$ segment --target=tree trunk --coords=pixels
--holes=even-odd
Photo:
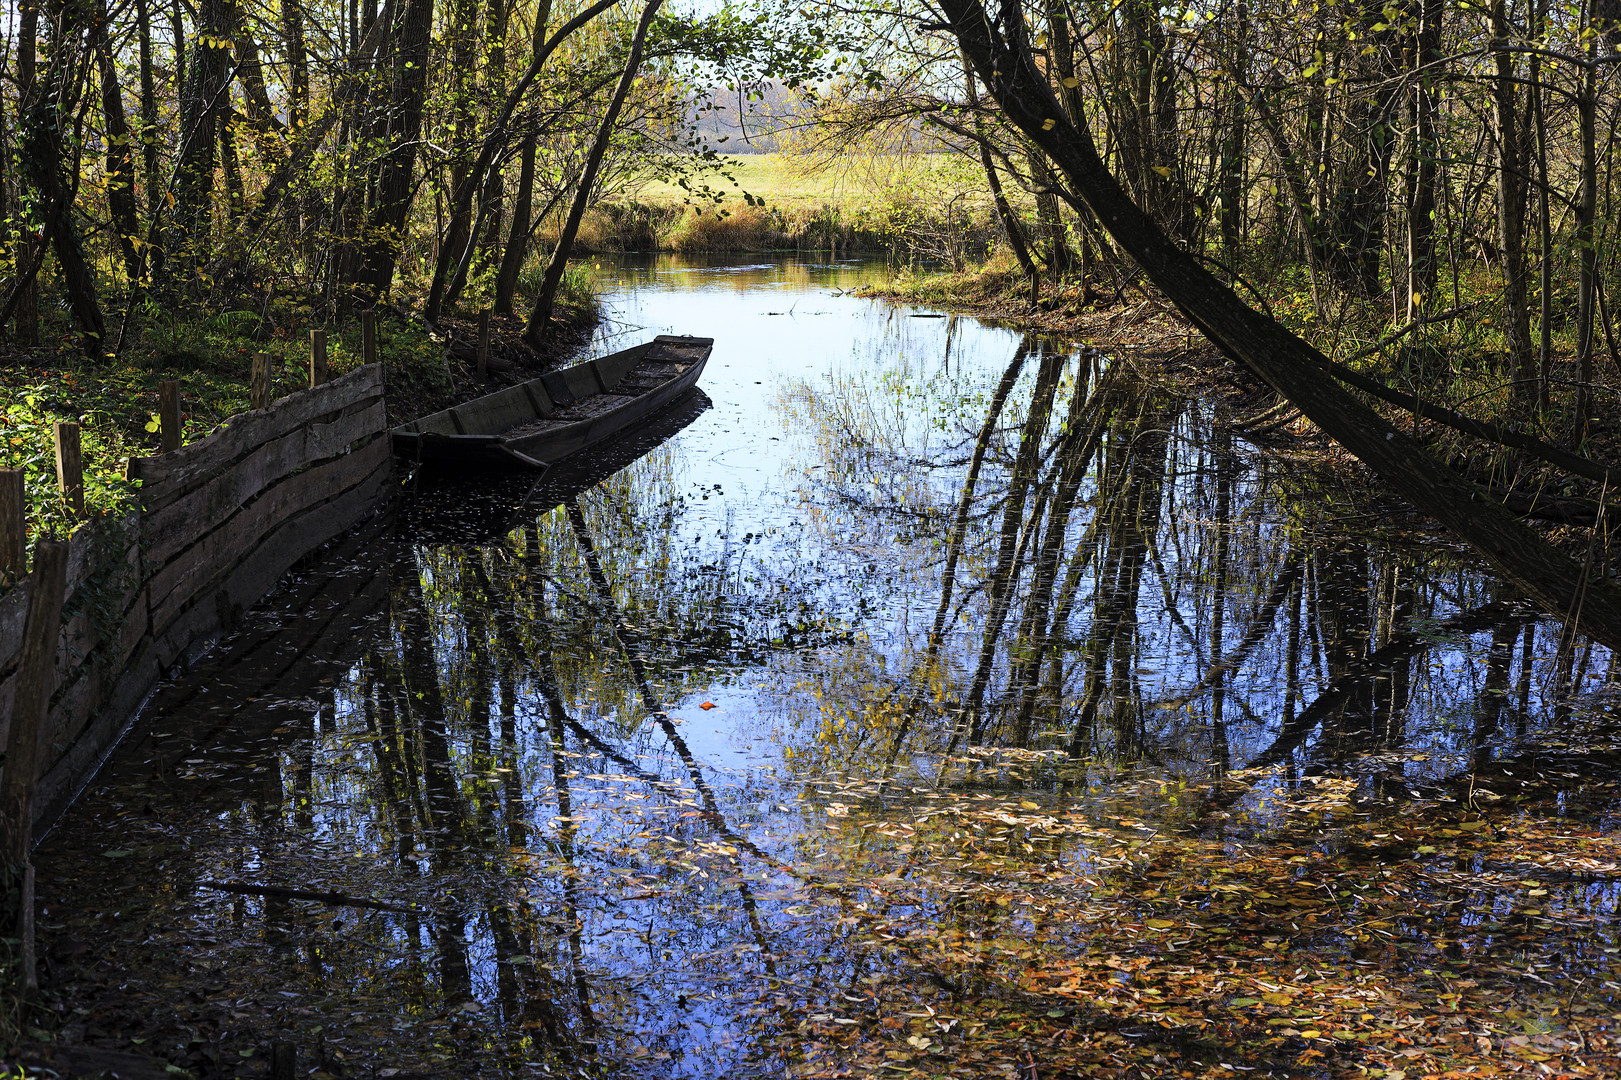
[[[1541,56],[1534,54],[1530,58],[1531,106],[1536,139],[1537,191],[1539,238],[1539,336],[1536,403],[1539,409],[1548,409],[1552,359],[1553,248],[1548,166],[1547,117],[1541,74]],[[1537,0],[1532,36],[1538,41],[1545,35],[1548,21],[1548,0]]]
[[[498,278],[493,310],[496,315],[509,316],[513,313],[513,301],[519,276],[526,256],[532,207],[536,150],[536,136],[531,132],[524,137],[518,185],[513,208],[511,227]]]
[[[1247,140],[1247,102],[1241,90],[1236,89],[1229,97],[1232,111],[1228,129],[1222,143],[1220,177],[1220,228],[1224,258],[1235,270],[1240,264],[1240,247],[1245,216],[1243,180],[1248,151]],[[1229,66],[1236,87],[1248,86],[1248,6],[1245,0],[1238,1],[1234,26],[1234,40]]]
[[[1529,313],[1524,246],[1524,178],[1517,110],[1515,55],[1509,51],[1511,27],[1506,12],[1506,0],[1492,0],[1490,14],[1495,73],[1492,89],[1497,139],[1497,216],[1504,285],[1504,333],[1517,401],[1525,402],[1535,389],[1535,371],[1529,325]]]
[[[131,137],[124,109],[120,83],[109,41],[105,4],[94,29],[96,54],[106,132],[106,187],[110,215],[123,258],[126,274],[132,289],[136,287],[139,274],[139,260],[136,242],[140,233],[134,189],[134,167]]]
[[[1437,278],[1434,224],[1436,205],[1435,191],[1440,150],[1436,137],[1437,87],[1441,73],[1427,70],[1427,65],[1440,60],[1443,0],[1423,0],[1417,41],[1413,52],[1415,84],[1411,90],[1414,126],[1413,157],[1409,171],[1406,320],[1410,322],[1422,318],[1425,301],[1433,292]]]
[[[38,345],[39,331],[37,264],[43,257],[42,243],[32,235],[33,230],[24,224],[16,230],[11,255],[18,274],[28,273],[27,279],[21,282],[16,311],[16,339],[23,345]],[[27,113],[35,106],[38,92],[36,76],[38,43],[37,34],[39,8],[37,0],[23,0],[19,12],[17,46],[17,129],[19,144],[23,136]],[[17,184],[19,201],[22,195],[22,183]]]
[[[1595,317],[1598,264],[1596,225],[1597,197],[1597,157],[1596,120],[1598,83],[1596,62],[1598,38],[1597,32],[1587,34],[1585,45],[1587,64],[1580,76],[1581,89],[1577,99],[1581,165],[1579,194],[1576,203],[1576,245],[1579,268],[1577,324],[1577,350],[1578,376],[1573,412],[1572,442],[1579,448],[1585,439],[1590,418],[1590,389],[1593,377],[1596,325]],[[1528,334],[1525,349],[1529,353]]]
[[[181,104],[182,119],[174,185],[175,202],[169,249],[170,262],[178,260],[190,285],[197,285],[202,264],[211,251],[214,180],[219,119],[228,46],[228,32],[222,0],[198,0],[199,33],[190,63]]]
[[[36,87],[31,106],[20,118],[20,150],[26,176],[36,190],[44,237],[55,254],[68,304],[82,335],[82,346],[87,356],[99,359],[106,333],[97,295],[96,281],[73,220],[75,167],[68,153],[70,139],[78,140],[78,132],[63,130],[77,109],[76,94],[80,84],[75,75],[89,58],[78,51],[81,46],[89,48],[88,27],[77,22],[89,13],[69,8],[52,14],[45,80]]]
[[[393,50],[393,74],[385,152],[379,165],[362,249],[361,290],[367,303],[377,303],[387,294],[391,286],[412,201],[414,167],[421,132],[435,0],[407,0],[399,16]]]
[[[157,140],[159,136],[158,123],[158,106],[155,89],[150,20],[148,0],[136,0],[140,91],[141,140],[143,159],[143,178],[146,190],[147,212],[149,221],[156,218],[161,199]]]
[[[650,0],[644,7],[633,37],[623,72],[589,153],[570,210],[546,269],[540,292],[534,303],[524,337],[534,346],[541,343],[551,318],[557,293],[572,245],[590,198],[615,122],[639,70],[648,30],[664,0]]]
[[[978,105],[979,95],[971,66],[965,57],[963,63],[969,109],[974,113],[974,129],[978,154],[1000,223],[1021,270],[1029,283],[1031,305],[1035,305],[1039,300],[1040,280],[1021,227],[1004,193],[984,131],[984,127]]]
[[[280,9],[285,56],[287,93],[288,127],[295,132],[304,125],[307,115],[309,96],[309,78],[302,5],[301,0],[282,0]],[[359,34],[352,39],[358,43]]]

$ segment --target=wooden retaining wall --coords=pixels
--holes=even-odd
[[[390,494],[394,474],[386,425],[381,366],[374,363],[328,383],[284,397],[261,409],[237,415],[206,438],[161,456],[131,459],[127,475],[140,483],[140,508],[123,519],[81,527],[70,540],[67,595],[56,657],[55,688],[39,740],[38,782],[33,799],[36,834],[58,816],[93,773],[164,672],[195,660],[300,559],[374,513]],[[0,745],[7,745],[29,590],[27,582],[0,597]]]

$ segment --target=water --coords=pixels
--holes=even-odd
[[[694,264],[598,264],[612,313],[592,347],[604,352],[664,331],[717,339],[699,398],[596,469],[554,474],[543,486],[414,483],[402,509],[290,579],[239,635],[151,703],[144,722],[41,852],[46,932],[89,947],[63,968],[90,1006],[66,1027],[68,1041],[143,1047],[200,1075],[231,1075],[280,1040],[330,1075],[779,1076],[858,1036],[913,1032],[893,1053],[930,1054],[974,1025],[915,1032],[940,985],[958,1002],[993,974],[959,944],[1060,933],[1043,914],[1134,867],[1176,830],[1239,846],[1288,835],[1304,810],[1347,820],[1485,789],[1487,765],[1511,775],[1532,745],[1580,756],[1595,777],[1612,761],[1601,735],[1568,733],[1602,705],[1609,655],[1514,606],[1500,587],[1411,519],[1314,465],[1276,435],[1234,436],[1246,410],[1189,397],[1146,368],[979,323],[849,295],[884,269],[855,263]],[[1576,881],[1543,903],[1578,911],[1602,934],[1564,954],[1586,980],[1613,976],[1613,896]],[[1468,948],[1488,952],[1503,938],[1475,906]],[[995,880],[1019,883],[1011,901],[963,903]],[[958,507],[981,441],[974,498]],[[1345,952],[1337,930],[1311,946]]]

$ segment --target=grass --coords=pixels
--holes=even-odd
[[[798,156],[780,153],[732,156],[724,158],[722,171],[708,183],[725,196],[725,205],[744,204],[743,193],[764,201],[766,206],[786,211],[833,205],[853,214],[866,206],[882,203],[901,177],[916,178],[952,170],[954,163],[945,155],[928,155],[921,163],[878,160],[840,170],[817,169]],[[636,200],[656,205],[684,205],[693,199],[693,192],[667,180],[650,180],[628,194]]]
[[[722,158],[710,175],[650,179],[595,208],[580,231],[580,244],[592,251],[670,250],[692,252],[795,250],[883,251],[902,262],[937,261],[955,265],[986,255],[999,232],[979,168],[957,156],[938,154],[909,157],[853,157],[841,169],[817,168],[804,157],[775,153]]]

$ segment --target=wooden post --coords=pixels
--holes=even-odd
[[[58,482],[62,496],[75,517],[82,517],[84,513],[84,487],[79,424],[73,422],[59,421],[53,424]]]
[[[375,313],[371,310],[367,310],[362,313],[361,319],[362,325],[362,340],[363,364],[367,365],[377,362],[377,355],[375,325]]]
[[[0,587],[9,587],[22,581],[25,570],[26,540],[26,501],[23,469],[0,469]]]
[[[269,1080],[295,1080],[297,1073],[297,1053],[294,1044],[279,1040],[271,1042],[269,1065]]]
[[[250,408],[259,409],[267,407],[271,400],[272,379],[271,374],[271,355],[263,352],[254,354],[250,387]]]
[[[310,330],[309,384],[311,388],[322,385],[329,379],[327,345],[327,335],[324,329]]]
[[[19,882],[19,907],[9,928],[22,939],[22,984],[28,990],[38,985],[32,966],[32,876],[28,858],[32,843],[33,813],[32,798],[37,778],[40,737],[55,684],[55,667],[62,608],[65,599],[68,543],[42,538],[36,545],[4,767],[0,780],[0,836],[7,879]]]
[[[490,349],[491,333],[491,316],[489,310],[480,311],[478,322],[478,341],[476,359],[476,374],[478,382],[482,384],[487,380],[487,368]]]
[[[182,443],[178,380],[165,380],[160,383],[159,392],[159,417],[161,437],[161,452],[166,453],[179,449]]]

